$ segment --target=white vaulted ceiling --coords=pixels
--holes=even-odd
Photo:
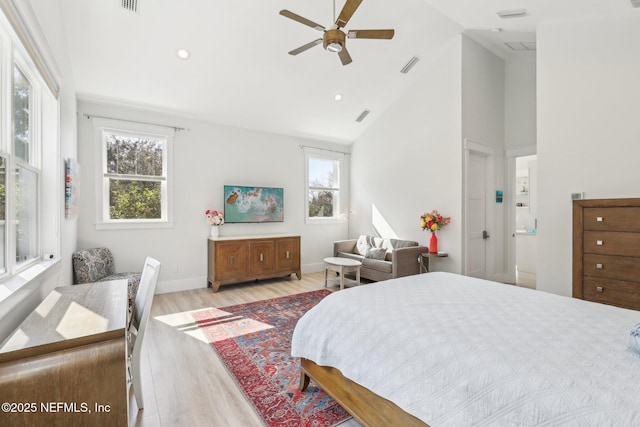
[[[293,57],[287,52],[320,37],[320,32],[279,15],[280,9],[286,9],[327,27],[333,23],[333,4],[331,0],[295,1],[291,0],[233,1],[207,0],[138,0],[138,12],[122,9],[122,0],[61,0],[76,88],[80,98],[130,104],[213,122],[271,132],[349,143],[354,140],[420,76],[420,69],[436,58],[441,47],[463,32],[502,56],[536,53],[514,53],[504,46],[504,41],[535,41],[535,26],[541,22],[597,17],[640,14],[627,0],[364,0],[345,29],[396,29],[393,40],[347,39],[347,45],[354,62],[344,67],[336,56],[318,46]],[[496,14],[497,10],[526,8],[530,13],[524,18],[501,19]],[[414,55],[421,59],[409,74],[401,74],[400,70]],[[189,60],[180,60],[175,53],[181,47],[192,52]],[[372,111],[361,124],[354,121],[365,108]],[[336,0],[336,14],[342,9],[345,0]],[[338,103],[333,98],[336,93],[344,95]]]

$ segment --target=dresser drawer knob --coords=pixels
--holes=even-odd
[[[598,246],[602,246],[603,245],[603,241],[601,240],[597,240],[596,243]]]
[[[599,269],[603,269],[603,264],[598,263],[597,265],[596,263],[596,268]]]
[[[596,287],[596,292],[601,293],[603,292],[603,287],[599,286]]]
[[[600,216],[599,215],[596,219],[597,222],[603,222],[604,220],[604,218]]]

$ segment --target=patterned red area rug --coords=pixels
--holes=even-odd
[[[334,426],[350,418],[349,414],[317,386],[312,382],[304,392],[298,391],[299,373],[299,360],[290,356],[290,347],[293,330],[300,317],[331,292],[320,290],[305,293],[216,309],[203,310],[192,314],[200,328],[259,415],[268,427],[285,426]]]

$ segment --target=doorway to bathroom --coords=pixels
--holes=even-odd
[[[515,279],[515,285],[536,289],[537,239],[537,155],[515,157],[515,177],[513,199],[515,204],[513,224],[514,228],[512,235],[514,243]]]

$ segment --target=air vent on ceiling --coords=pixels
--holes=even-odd
[[[536,42],[505,42],[504,44],[511,49],[515,51],[536,51]]]
[[[629,0],[631,1],[631,5],[636,8],[640,8],[640,0]]]
[[[370,110],[365,109],[358,117],[356,120],[356,122],[362,122],[370,112]]]
[[[400,72],[404,74],[408,74],[408,73],[419,60],[419,58],[414,56],[408,62],[401,70]]]
[[[502,10],[497,12],[497,15],[501,18],[505,19],[506,18],[513,18],[526,16],[528,13],[526,9],[515,9],[513,10]]]
[[[138,11],[138,0],[121,0],[121,5],[123,9],[133,12],[137,13]]]

